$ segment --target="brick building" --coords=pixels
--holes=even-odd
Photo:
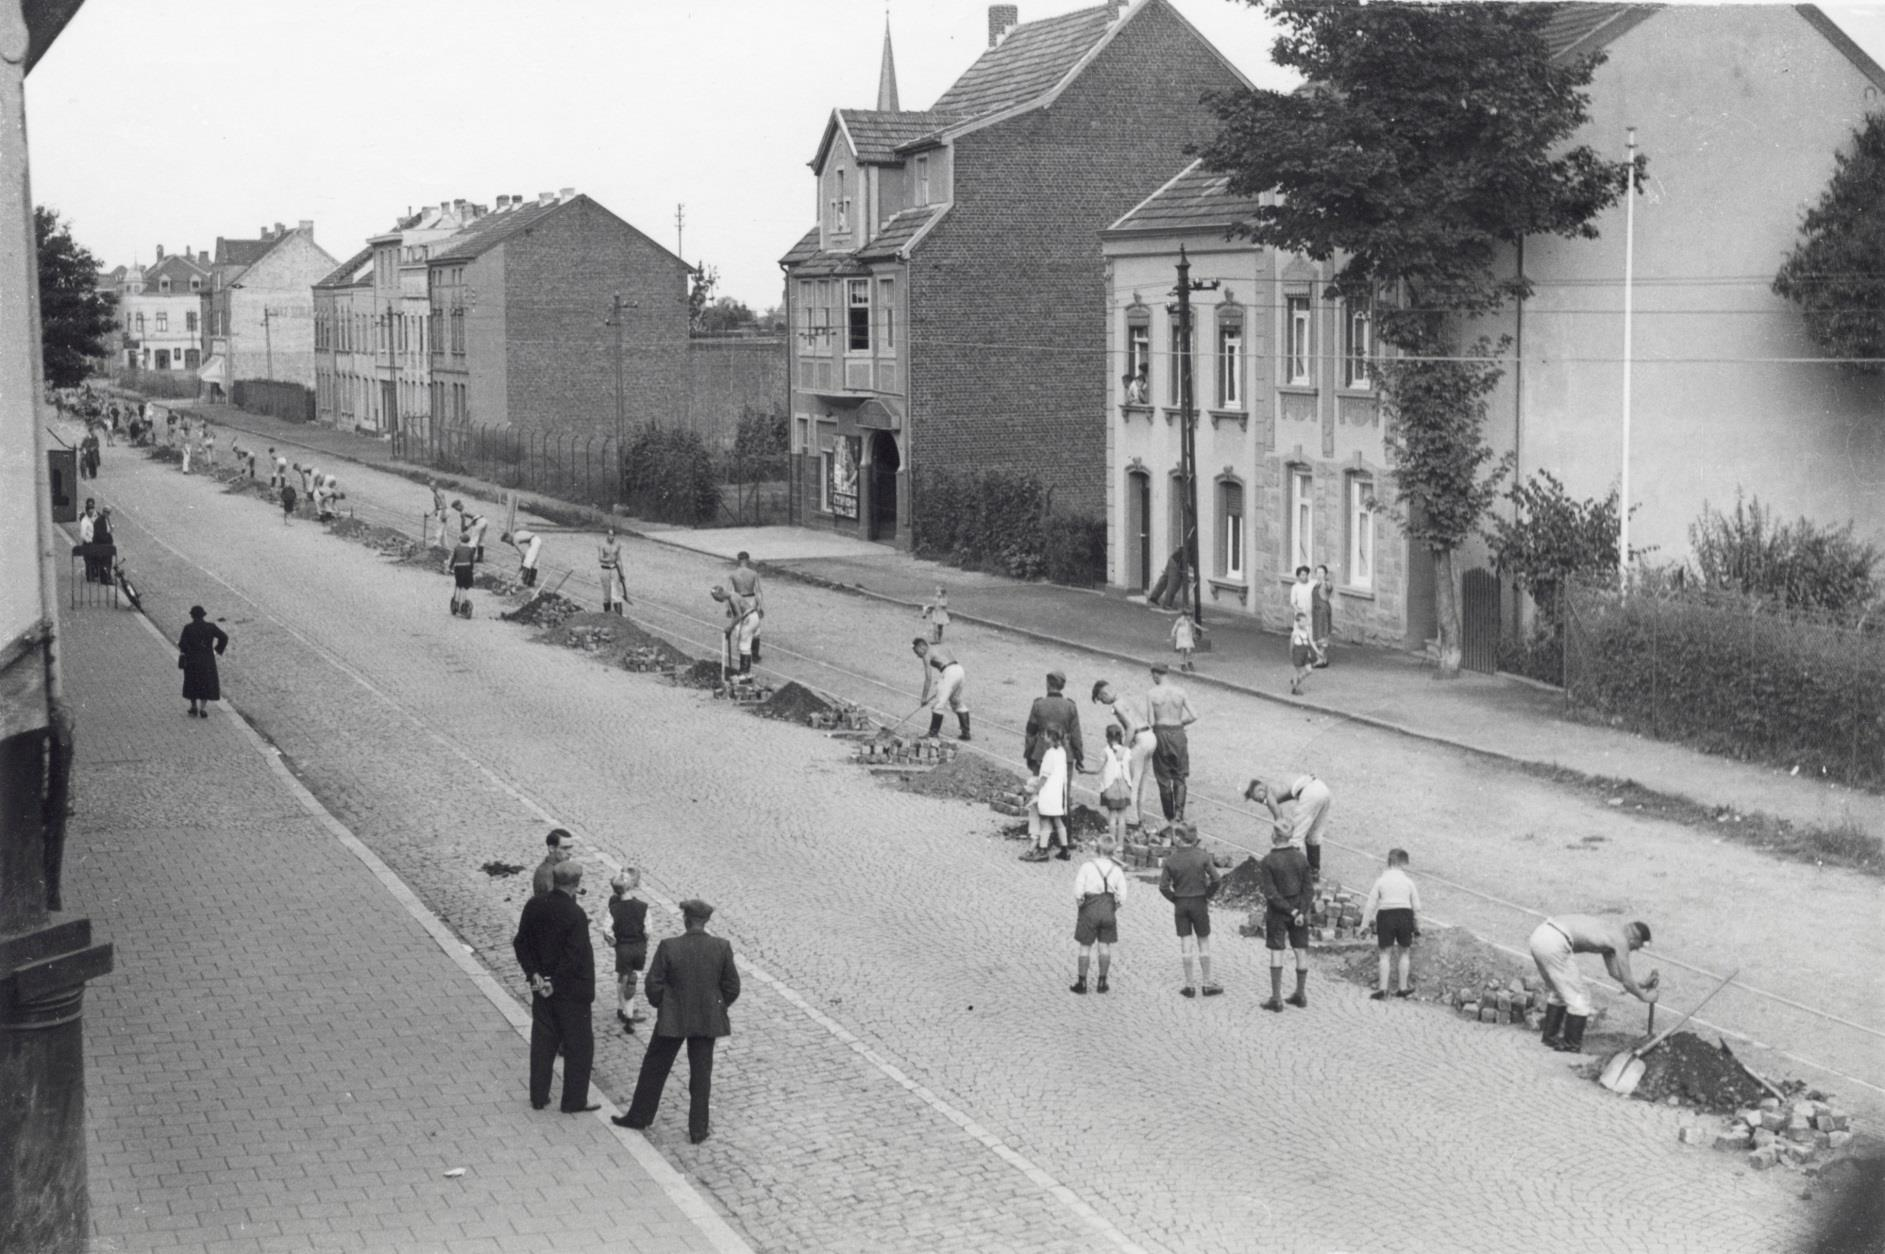
[[[157,246],[155,261],[149,267],[132,266],[118,280],[119,302],[115,315],[123,338],[118,363],[129,368],[165,371],[196,371],[204,360],[200,294],[209,284],[209,259],[189,251],[167,254],[162,244]]]
[[[1103,266],[1096,235],[1185,164],[1184,145],[1210,137],[1216,120],[1200,101],[1204,92],[1248,86],[1242,76],[1164,0],[1137,0],[1020,24],[1016,5],[990,6],[988,48],[928,111],[900,110],[887,47],[876,110],[834,109],[813,159],[821,219],[782,260],[793,359],[794,493],[798,519],[908,546],[927,468],[1000,468],[1037,475],[1054,489],[1057,505],[1098,515],[1105,503],[1106,371],[1091,368],[1092,354],[1105,342]]]
[[[680,416],[686,408],[688,381],[688,283],[689,265],[592,199],[566,189],[531,200],[501,198],[498,207],[432,247],[426,261],[431,410],[435,424],[448,428],[475,425],[613,434],[617,415],[616,344],[621,346],[622,407],[628,426]],[[617,294],[621,299],[620,327],[611,316]]]
[[[334,271],[338,261],[315,243],[313,221],[303,220],[291,230],[278,223],[251,240],[218,238],[211,260],[209,288],[202,294],[203,318],[211,355],[198,375],[216,397],[236,381],[267,379],[294,383],[312,390],[316,382],[311,287]]]

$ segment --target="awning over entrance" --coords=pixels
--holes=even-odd
[[[899,432],[903,429],[903,418],[900,412],[901,402],[894,398],[887,402],[876,397],[869,397],[853,404],[834,407],[838,433],[842,435],[857,435],[862,432],[880,431]]]
[[[211,356],[198,370],[198,378],[205,383],[213,383],[227,387],[229,382],[225,360],[219,353]]]

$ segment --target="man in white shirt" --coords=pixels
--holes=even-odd
[[[520,557],[520,580],[525,587],[535,587],[538,575],[537,565],[542,546],[542,539],[530,529],[520,528],[514,532],[505,534],[502,539],[518,550]]]

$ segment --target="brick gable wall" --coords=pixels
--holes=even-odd
[[[1036,474],[1053,487],[1057,506],[1103,516],[1107,381],[1111,372],[1099,232],[1186,164],[1184,145],[1215,133],[1215,118],[1199,101],[1204,91],[1239,87],[1233,73],[1163,4],[1144,9],[1053,105],[956,141],[953,208],[915,254],[911,268],[911,463],[917,477],[917,513],[925,467],[1000,468]]]

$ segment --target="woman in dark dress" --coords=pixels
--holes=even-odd
[[[221,699],[216,657],[225,651],[229,639],[226,633],[216,625],[206,621],[206,611],[200,606],[194,606],[189,610],[192,621],[184,627],[179,639],[179,666],[184,672],[183,697],[190,702],[189,716],[207,718],[206,702]]]

